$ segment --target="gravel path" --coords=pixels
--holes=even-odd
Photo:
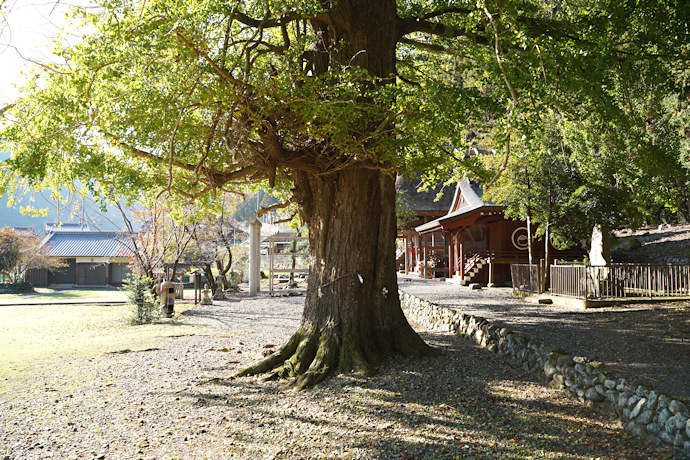
[[[358,458],[438,459],[453,458],[492,459],[496,458],[639,459],[674,457],[672,449],[646,444],[626,433],[619,422],[568,397],[564,392],[547,389],[491,353],[456,335],[419,331],[426,340],[444,351],[443,356],[422,360],[397,359],[386,363],[374,378],[340,375],[306,392],[281,392],[280,382],[264,382],[255,378],[231,379],[232,373],[283,343],[298,326],[304,298],[249,298],[240,295],[210,306],[198,306],[184,313],[175,323],[198,325],[198,333],[162,339],[151,349],[104,353],[94,358],[77,358],[47,363],[42,377],[9,382],[10,391],[0,395],[0,460],[59,458],[135,459]]]
[[[609,369],[622,377],[634,379],[638,378],[647,385],[690,401],[690,308],[687,301],[668,304],[639,304],[600,308],[581,309],[553,305],[541,305],[528,302],[512,295],[512,288],[492,288],[472,291],[468,288],[451,283],[402,277],[399,282],[400,289],[434,303],[454,308],[466,313],[483,317],[497,324],[522,333],[543,343],[560,347],[576,356],[584,356],[605,363]]]

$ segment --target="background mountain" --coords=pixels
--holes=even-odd
[[[61,204],[59,212],[55,201],[50,200],[48,194],[36,193],[33,197],[33,202],[30,196],[22,196],[12,207],[8,207],[8,197],[4,196],[0,199],[0,227],[31,227],[39,234],[43,233],[44,224],[57,222],[66,223],[77,223],[83,221],[95,230],[111,231],[123,229],[123,222],[118,210],[107,209],[103,212],[90,199],[86,198],[82,201],[65,204]],[[31,205],[38,209],[47,209],[47,216],[33,216],[22,214],[19,207]]]
[[[66,223],[77,223],[83,221],[93,229],[106,231],[121,230],[123,226],[123,221],[118,210],[108,208],[104,211],[89,198],[79,199],[73,199],[67,203],[60,203],[58,209],[58,203],[54,200],[50,200],[50,191],[33,191],[35,192],[18,197],[12,207],[8,207],[9,196],[0,196],[0,228],[7,227],[31,227],[39,234],[43,234],[44,224],[57,222]],[[34,216],[22,214],[20,209],[29,205],[35,208],[47,210],[47,216]],[[8,152],[0,152],[0,161],[6,160],[10,156]],[[64,190],[64,196],[68,195]]]

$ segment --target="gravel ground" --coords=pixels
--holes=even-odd
[[[688,302],[677,302],[666,304],[636,304],[584,309],[559,306],[534,304],[512,295],[512,288],[492,288],[472,291],[468,288],[451,283],[402,277],[399,282],[400,289],[429,301],[488,319],[498,325],[520,332],[545,344],[561,347],[574,355],[587,357],[604,363],[611,371],[624,378],[639,379],[648,386],[690,401],[690,308]]]
[[[451,334],[420,332],[426,340],[444,351],[442,357],[419,360],[396,359],[386,363],[375,377],[365,379],[354,375],[340,375],[306,392],[281,392],[280,382],[264,382],[255,378],[232,379],[233,372],[283,343],[298,326],[303,303],[299,297],[249,299],[240,294],[232,299],[189,310],[175,322],[199,325],[199,333],[162,339],[152,348],[144,350],[122,350],[87,359],[78,358],[46,364],[42,377],[9,382],[12,391],[0,395],[0,458],[4,460],[50,458],[146,459],[303,458],[475,458],[479,459],[512,458],[674,458],[673,450],[644,443],[625,432],[619,422],[566,396],[564,392],[547,389],[472,342]]]

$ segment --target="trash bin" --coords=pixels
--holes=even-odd
[[[169,318],[173,316],[174,312],[175,294],[175,283],[168,281],[161,283],[161,292],[162,312],[165,316]]]

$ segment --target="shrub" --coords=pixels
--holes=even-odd
[[[17,294],[34,292],[34,288],[32,284],[28,282],[18,282],[14,283],[4,283],[0,284],[0,293],[6,293]]]
[[[122,289],[126,291],[129,304],[133,307],[133,316],[129,319],[128,324],[133,325],[139,325],[153,323],[157,318],[157,307],[150,293],[149,288],[151,282],[149,278],[139,275],[130,275],[127,279]]]

